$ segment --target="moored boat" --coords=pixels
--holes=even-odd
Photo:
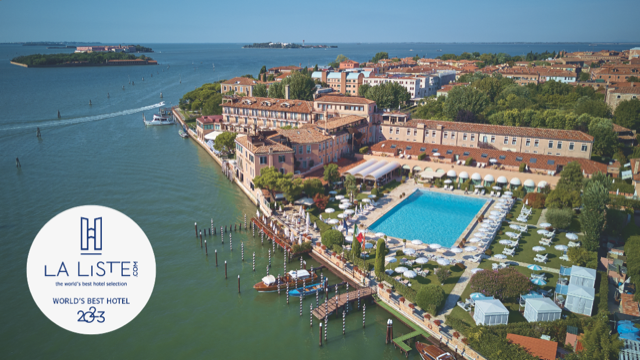
[[[304,282],[314,283],[318,280],[318,276],[314,273],[312,274],[302,268],[301,270],[293,270],[283,276],[277,278],[272,275],[269,275],[262,278],[262,281],[254,285],[254,289],[260,292],[270,292],[277,291],[279,284],[281,289],[286,288],[288,282],[290,288],[292,287],[296,287]]]
[[[296,289],[290,290],[289,294],[293,297],[300,296],[301,291],[302,292],[304,296],[313,295],[318,291],[323,293],[324,287],[322,283],[318,283],[310,285],[304,287],[304,291],[302,287]]]
[[[163,114],[154,114],[153,117],[151,121],[146,120],[146,118],[144,114],[143,115],[143,120],[145,124],[145,125],[149,126],[160,125],[171,125],[175,123],[174,119],[170,116]]]
[[[428,345],[420,342],[416,342],[416,348],[418,352],[423,360],[455,360],[454,356],[449,353],[442,350],[436,345]]]

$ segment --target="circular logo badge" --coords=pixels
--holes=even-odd
[[[102,334],[118,329],[133,320],[145,306],[151,295],[155,284],[156,268],[154,253],[148,239],[140,227],[131,218],[116,210],[101,206],[89,205],[72,208],[56,215],[40,230],[32,244],[27,261],[27,278],[30,291],[40,310],[52,321],[64,329],[81,334]]]

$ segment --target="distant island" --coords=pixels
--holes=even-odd
[[[11,60],[11,64],[26,67],[71,67],[94,66],[113,66],[136,65],[157,65],[157,61],[143,55],[137,57],[133,54],[110,52],[77,53],[67,54],[47,54],[49,55],[37,54],[17,57]]]
[[[284,43],[276,42],[278,43],[269,42],[267,43],[254,43],[251,45],[245,45],[241,48],[254,48],[277,49],[287,49],[308,48],[337,48],[337,46],[321,45],[304,45],[292,43]]]

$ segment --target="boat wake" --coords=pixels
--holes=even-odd
[[[65,126],[97,121],[133,114],[158,108],[164,106],[166,102],[161,102],[159,103],[139,108],[127,110],[106,114],[83,117],[60,120],[51,120],[35,121],[31,123],[17,126],[0,127],[0,131],[18,130],[41,128],[50,127]]]

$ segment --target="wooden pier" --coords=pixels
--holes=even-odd
[[[281,247],[292,253],[292,244],[281,236],[275,234],[268,225],[263,223],[260,219],[254,217],[250,219],[257,227],[258,230],[262,230],[265,234],[265,236],[275,242]],[[258,231],[256,234],[260,233]]]
[[[358,291],[360,291],[360,299],[366,298],[375,294],[375,290],[371,288],[360,288],[362,289],[350,291],[349,293],[344,293],[338,295],[338,304],[337,308],[345,306],[347,302],[347,294],[349,295],[348,298],[350,302],[358,301]],[[325,313],[325,307],[324,303],[319,306],[313,310],[313,315],[318,319],[324,319],[326,315],[333,313],[336,309],[336,295],[328,300],[328,313]],[[329,291],[331,291],[331,287],[329,287]]]

